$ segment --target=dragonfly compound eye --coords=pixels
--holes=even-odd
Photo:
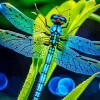
[[[57,20],[58,18],[59,17],[55,14],[54,13],[51,17],[51,21],[53,22]]]
[[[62,23],[66,23],[66,18],[65,17],[61,17],[60,20]]]

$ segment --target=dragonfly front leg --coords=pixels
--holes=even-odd
[[[49,46],[50,42],[49,41],[42,44],[46,45],[44,46]]]
[[[50,36],[50,33],[47,32],[43,32],[45,35]]]
[[[59,42],[57,45],[57,49],[60,51],[63,51],[64,49],[64,45],[63,44]]]
[[[61,35],[60,38],[61,41],[67,41],[67,37],[65,35]]]

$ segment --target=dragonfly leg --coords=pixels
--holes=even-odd
[[[76,26],[78,27],[73,28],[70,32],[63,36],[60,36],[60,40],[63,41],[68,41],[66,40],[70,37],[69,33],[70,33],[76,29],[80,27],[81,26]]]
[[[80,27],[81,26],[78,26],[76,27],[70,31],[67,35],[76,29]]]
[[[57,44],[57,48],[59,51],[63,51],[64,46],[62,45],[64,44],[59,43]]]
[[[60,36],[60,40],[63,41],[67,41],[67,39],[65,35],[61,35],[63,36]]]
[[[50,36],[50,33],[44,32],[43,32],[45,35]]]
[[[49,46],[50,43],[48,42],[42,43],[46,46]]]
[[[46,27],[48,27],[50,30],[50,26],[47,24],[47,20],[45,16],[44,15]]]

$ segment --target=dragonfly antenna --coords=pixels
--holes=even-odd
[[[61,14],[57,7],[55,7],[59,14]]]
[[[39,11],[37,6],[35,2],[34,5],[38,13],[41,14],[45,19],[45,16]],[[43,23],[45,25],[44,21],[38,16],[38,17]],[[38,14],[34,12],[33,12],[32,13],[36,15]]]
[[[39,13],[43,16],[44,16],[38,9],[36,3],[34,3],[34,5],[38,13]]]
[[[72,9],[68,9],[62,12],[60,13],[63,13]]]

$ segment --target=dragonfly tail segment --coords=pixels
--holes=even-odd
[[[43,91],[45,81],[47,76],[48,71],[50,67],[50,66],[53,56],[55,48],[51,46],[48,51],[48,53],[43,67],[42,72],[39,78],[39,79],[35,93],[33,100],[39,100],[39,98],[41,95],[42,89]]]

